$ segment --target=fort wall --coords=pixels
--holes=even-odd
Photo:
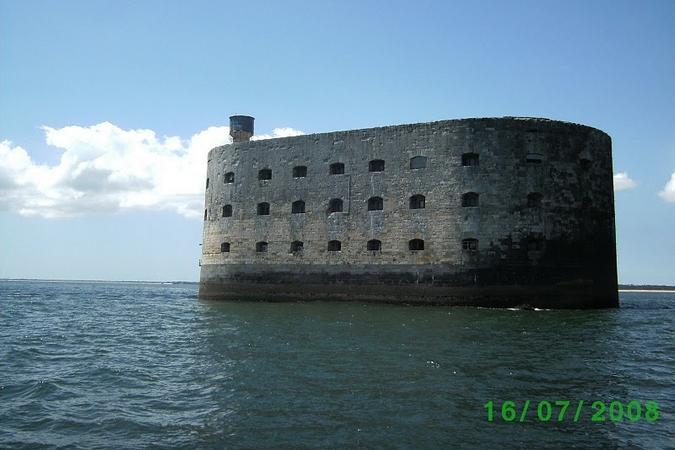
[[[328,298],[397,302],[507,306],[524,303],[545,307],[593,307],[618,306],[617,293],[611,141],[606,133],[583,125],[534,118],[488,118],[454,120],[326,133],[229,144],[209,151],[200,292],[203,298],[313,299]]]

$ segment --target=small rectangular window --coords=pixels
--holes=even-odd
[[[423,156],[417,156],[410,159],[410,169],[417,169],[426,168],[427,166],[427,157]]]
[[[293,177],[296,178],[303,178],[307,176],[307,167],[305,166],[297,166],[293,168]]]
[[[592,165],[592,161],[588,158],[581,158],[580,161],[580,165],[583,170],[588,170]]]
[[[268,169],[267,168],[259,170],[258,177],[259,180],[270,180],[272,177],[272,173],[271,169]]]
[[[331,175],[340,174],[344,174],[345,172],[345,167],[343,163],[338,162],[330,165],[330,171],[329,171]]]
[[[478,240],[476,239],[466,239],[462,240],[462,249],[466,251],[474,252],[478,250]]]
[[[479,155],[476,153],[464,153],[462,156],[462,166],[478,166],[479,164]]]
[[[305,213],[305,202],[301,200],[299,200],[292,203],[292,214],[296,214]]]
[[[463,194],[461,200],[462,207],[475,207],[479,206],[479,194],[474,192],[470,192]]]
[[[409,250],[414,251],[424,250],[425,246],[424,245],[424,240],[418,239],[413,239],[409,241]]]
[[[541,193],[533,192],[528,194],[527,199],[527,203],[528,207],[532,208],[536,208],[541,207],[543,197]]]
[[[343,211],[343,201],[340,199],[332,199],[329,201],[328,210],[328,214],[332,213],[341,212]]]
[[[369,198],[367,203],[368,211],[383,210],[383,199],[380,197],[372,197],[370,198]]]
[[[425,198],[422,194],[418,194],[410,197],[409,202],[409,208],[412,209],[424,209],[425,207]]]
[[[385,167],[385,163],[384,160],[371,160],[369,163],[369,172],[383,172]]]

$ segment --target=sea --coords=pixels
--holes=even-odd
[[[350,302],[279,303],[262,301],[204,301],[197,298],[197,283],[0,281],[0,449],[179,449],[265,448],[501,449],[522,448],[675,449],[675,292],[621,292],[619,310],[515,310],[462,307],[418,307]]]

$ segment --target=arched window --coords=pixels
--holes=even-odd
[[[341,251],[341,242],[337,240],[332,240],[328,242],[328,251]]]
[[[472,153],[464,153],[462,156],[462,166],[478,166],[479,164],[479,155],[476,153],[470,152]]]
[[[461,204],[462,202],[462,207],[475,207],[479,206],[479,194],[474,192],[469,192],[462,195]]]
[[[268,251],[268,243],[263,241],[261,241],[256,243],[256,252],[260,253],[264,253]]]
[[[463,239],[462,242],[462,248],[465,252],[466,251],[474,252],[478,250],[478,239],[469,238],[467,239]]]
[[[328,213],[342,212],[343,210],[343,201],[340,199],[334,198],[329,201],[328,209]]]
[[[527,206],[531,208],[537,208],[541,206],[543,195],[537,192],[533,192],[528,194],[527,199]]]
[[[302,241],[293,241],[291,244],[290,248],[290,252],[294,254],[298,254],[302,252],[303,250],[304,245]]]
[[[227,204],[229,205],[223,205],[222,216],[223,217],[231,217],[232,215],[232,205]]]
[[[383,172],[385,167],[385,162],[386,161],[377,159],[378,160],[371,160],[369,163],[369,172]]]
[[[293,169],[293,177],[296,178],[302,178],[307,176],[307,167],[305,166],[295,166]]]
[[[266,168],[264,169],[259,170],[258,175],[258,179],[261,180],[270,180],[272,177],[272,173],[271,169]]]
[[[369,240],[367,243],[367,250],[370,251],[381,251],[381,241],[376,239],[372,239],[374,240]]]
[[[379,210],[383,210],[383,199],[380,197],[372,197],[368,199],[368,210],[371,211]]]
[[[270,213],[270,207],[269,203],[265,202],[261,202],[263,203],[258,203],[257,208],[257,214],[260,215],[269,215]]]
[[[232,172],[226,172],[224,176],[224,182],[225,184],[229,184],[234,183],[234,173]]]
[[[206,183],[206,189],[208,189],[209,185],[209,179],[207,176]]]
[[[343,163],[337,162],[330,165],[330,173],[331,175],[340,174],[344,174],[345,172],[345,167]]]
[[[409,208],[412,209],[424,209],[425,207],[425,198],[422,194],[418,194],[410,197],[409,202]]]
[[[222,242],[221,245],[220,249],[221,253],[230,252],[230,243],[228,242]]]
[[[295,214],[301,213],[305,213],[305,202],[302,200],[298,200],[292,203],[292,213]]]
[[[528,153],[526,157],[526,163],[531,164],[541,164],[543,161],[543,155],[538,153]]]
[[[427,166],[427,157],[423,156],[416,156],[410,159],[410,169],[417,169],[426,168]]]
[[[208,211],[209,210],[205,209],[204,214],[204,221],[206,221],[208,216]]]
[[[409,241],[409,250],[414,251],[424,250],[424,240],[420,239],[413,239]]]

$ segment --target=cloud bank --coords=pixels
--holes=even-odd
[[[614,190],[618,192],[619,191],[635,188],[637,184],[634,180],[630,178],[626,172],[622,172],[614,175],[613,178]]]
[[[171,211],[190,218],[203,217],[203,208],[207,153],[211,148],[231,142],[228,126],[211,126],[186,140],[176,136],[160,137],[151,129],[123,129],[109,122],[104,122],[89,127],[69,126],[61,128],[43,127],[47,144],[63,150],[59,163],[54,166],[35,164],[23,147],[13,145],[11,141],[0,141],[0,210],[12,210],[22,215],[49,218],[73,217],[90,213],[107,213],[131,210]],[[635,188],[638,184],[625,172],[614,175],[614,190],[618,191]],[[303,135],[302,131],[291,128],[275,128],[272,134],[254,135],[254,140]],[[675,203],[675,173],[659,195],[667,201]]]
[[[663,189],[659,194],[665,201],[675,203],[675,173],[673,173],[670,179],[666,184]]]
[[[0,142],[0,209],[16,211],[22,215],[49,218],[71,217],[90,213],[103,212],[107,213],[128,210],[159,210],[172,211],[189,218],[199,218],[203,215],[204,188],[207,154],[211,148],[231,142],[228,126],[212,126],[185,140],[175,136],[159,138],[153,130],[143,129],[126,130],[107,122],[87,127],[71,126],[60,128],[43,127],[47,143],[63,151],[59,163],[54,166],[35,164],[25,149],[6,140]],[[270,138],[301,135],[305,133],[291,128],[276,128],[272,134],[254,136],[257,140]]]

